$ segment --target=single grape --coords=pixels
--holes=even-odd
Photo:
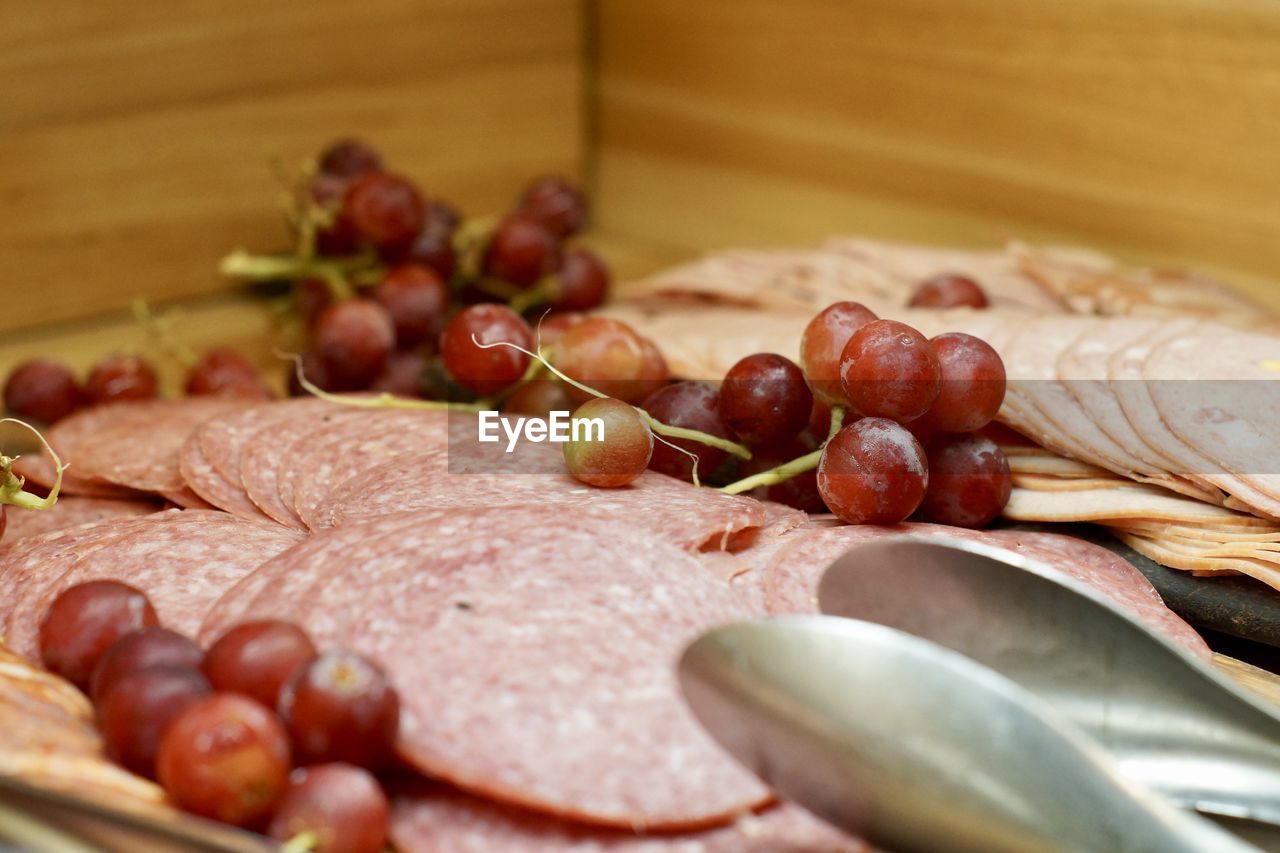
[[[813,396],[800,369],[795,363],[778,354],[761,353],[742,358],[728,371],[719,392],[719,408],[722,421],[741,441],[752,446],[769,446],[792,440],[809,422],[813,405]]]
[[[234,350],[224,347],[217,347],[206,352],[189,373],[185,389],[190,396],[215,395],[252,399],[266,399],[272,395],[264,383],[256,366],[247,358]]]
[[[510,214],[500,222],[491,237],[484,258],[484,271],[486,275],[503,280],[519,287],[530,287],[544,276],[554,271],[560,264],[559,248],[555,237],[537,221],[526,215]]]
[[[962,275],[944,273],[932,277],[923,282],[916,291],[909,302],[909,307],[946,308],[960,307],[985,308],[989,305],[986,295],[982,288],[972,279]]]
[[[307,832],[314,836],[315,844],[310,849],[318,853],[378,853],[386,846],[389,827],[389,808],[387,800],[376,779],[365,769],[342,763],[330,763],[301,768],[295,771],[270,823],[267,834],[276,840],[287,841]]]
[[[916,330],[897,321],[877,320],[864,326],[853,335],[845,347],[840,365],[843,390],[853,410],[864,416],[883,417],[902,423],[916,419],[928,411],[938,397],[941,385],[939,360],[928,340]]]
[[[719,395],[715,389],[704,383],[685,381],[666,386],[649,395],[643,402],[643,408],[656,420],[665,425],[693,429],[729,440],[730,435],[719,414]],[[665,443],[655,444],[649,468],[689,482],[692,478],[694,464],[691,456]],[[709,477],[727,459],[727,452],[692,440],[664,437],[664,441],[697,455],[697,469],[700,480]]]
[[[278,708],[287,727],[300,763],[343,761],[365,767],[376,768],[386,765],[393,756],[399,726],[400,708],[399,696],[379,667],[361,656],[347,652],[329,652],[295,671],[281,691]]]
[[[969,432],[982,428],[992,421],[1001,407],[1006,392],[1006,376],[1004,364],[998,353],[983,340],[963,333],[947,333],[932,338],[930,342],[938,359],[941,378],[940,394],[925,419],[936,430],[948,432]]]
[[[984,527],[999,516],[1010,498],[1012,483],[1010,467],[1003,451],[992,440],[977,434],[948,435],[935,437],[928,445],[929,483],[921,508],[929,519],[938,523],[970,528]]]
[[[401,250],[409,246],[420,232],[425,218],[424,203],[415,186],[405,178],[380,172],[368,172],[354,179],[347,190],[342,206],[341,217],[342,223],[360,238],[382,250],[392,251]]]
[[[442,215],[432,213],[434,202],[428,202],[428,221],[407,247],[391,260],[402,263],[418,264],[430,268],[444,281],[451,279],[456,269],[457,257],[452,241],[456,222],[446,227],[433,221],[432,217]]]
[[[507,399],[502,408],[504,413],[545,418],[553,411],[573,411],[574,404],[561,381],[552,379],[535,379],[518,387]]]
[[[553,313],[538,321],[536,333],[541,345],[545,347],[551,347],[558,343],[568,329],[588,318],[586,314],[579,312],[558,312]]]
[[[46,424],[51,424],[69,415],[78,408],[82,400],[82,392],[72,371],[61,363],[45,359],[34,359],[22,363],[15,368],[6,381],[3,392],[4,406],[9,415],[20,419]]]
[[[450,236],[455,232],[461,223],[462,219],[458,211],[450,204],[439,199],[428,199],[425,204],[424,211],[424,230],[430,230]]]
[[[408,349],[438,338],[448,318],[449,292],[443,280],[430,268],[419,264],[406,263],[393,267],[369,294],[387,310],[393,322],[397,347]]]
[[[807,427],[807,431],[822,440],[826,439],[830,433],[832,413],[831,407],[815,398]]]
[[[558,310],[584,311],[597,307],[605,301],[610,283],[609,270],[596,254],[585,249],[575,248],[566,251],[556,280],[557,293],[552,306]]]
[[[840,362],[844,348],[855,332],[865,325],[877,319],[876,315],[859,303],[846,301],[832,304],[810,320],[802,335],[800,349],[800,365],[816,399],[829,407],[847,405],[841,382]]]
[[[395,330],[391,317],[382,305],[367,298],[354,298],[332,305],[321,313],[313,330],[313,345],[323,363],[325,375],[331,385],[342,390],[356,390],[367,388],[382,372],[395,343]]]
[[[756,499],[774,501],[810,513],[825,513],[827,509],[818,490],[816,469],[811,469],[778,483],[759,487],[750,493]],[[739,476],[745,478],[777,467],[812,452],[821,444],[808,430],[785,444],[753,451],[753,458],[740,463]],[[822,434],[824,440],[826,436],[825,429]]]
[[[316,659],[317,651],[305,632],[295,624],[279,620],[261,620],[243,623],[231,628],[209,647],[201,670],[218,691],[244,694],[270,708],[276,708],[283,683],[300,667]]]
[[[517,204],[518,210],[539,222],[558,239],[562,240],[581,231],[586,221],[587,212],[585,199],[580,191],[566,179],[558,176],[546,176],[533,181],[525,190]]]
[[[183,711],[212,693],[209,683],[198,670],[175,666],[150,666],[125,674],[102,696],[97,705],[98,722],[107,756],[131,771],[149,777],[154,777],[157,752],[164,729]]]
[[[534,345],[532,332],[524,319],[506,306],[488,303],[470,306],[457,313],[446,326],[440,340],[440,352],[445,368],[459,385],[478,394],[493,394],[504,390],[522,377],[531,362],[530,356],[510,346],[491,346],[500,343],[512,344],[531,352]]]
[[[853,524],[895,524],[908,518],[920,505],[929,481],[926,453],[919,443],[903,426],[889,419],[868,417],[842,428],[827,444],[823,451],[817,473],[818,488],[827,507],[843,521]]]
[[[324,281],[319,279],[306,279],[298,282],[293,291],[293,302],[295,311],[302,320],[307,329],[311,329],[322,312],[334,303],[331,287]]]
[[[60,593],[47,610],[40,625],[39,636],[42,661],[47,669],[66,678],[82,690],[87,690],[92,673],[99,660],[119,638],[134,631],[159,624],[157,614],[144,593],[123,583],[109,580],[96,580],[72,586]]]
[[[608,318],[590,317],[570,326],[555,345],[552,362],[565,375],[606,395],[632,404],[643,400],[665,377],[655,383],[655,371],[660,370],[665,374],[665,361],[658,365],[653,358],[661,358],[655,348],[646,347],[645,340],[624,323]],[[593,396],[571,387],[568,394],[578,402],[584,402]]]
[[[291,763],[288,735],[276,715],[252,699],[238,694],[222,693],[202,698],[182,711],[163,731],[156,757],[157,780],[176,805],[189,812],[238,826],[253,828],[263,826],[287,786]]]
[[[124,400],[154,399],[158,393],[158,378],[151,366],[139,356],[115,355],[103,359],[91,369],[84,388],[86,399],[93,405]]]
[[[638,400],[643,400],[656,391],[668,384],[671,378],[667,362],[659,349],[649,338],[641,337],[640,342],[643,355],[643,360],[639,378],[634,389],[634,393]]]
[[[372,391],[384,392],[405,398],[422,398],[424,391],[424,375],[429,368],[428,358],[417,351],[396,351],[391,354],[383,371],[370,387]]]
[[[318,230],[315,235],[317,252],[321,255],[347,255],[356,253],[360,247],[360,239],[350,223],[342,218],[341,213],[346,195],[353,179],[321,172],[312,177],[309,186],[312,199],[317,206],[334,215],[334,220],[326,227]]]
[[[147,627],[122,636],[102,655],[92,672],[89,694],[95,705],[123,678],[133,672],[150,667],[164,666],[199,670],[205,654],[193,641],[173,631],[159,627]]]
[[[348,178],[352,178],[368,172],[382,171],[383,166],[382,159],[379,153],[369,145],[357,139],[341,139],[333,143],[322,153],[319,163],[320,170],[324,173]]]
[[[628,484],[644,473],[654,449],[654,439],[652,433],[634,406],[612,398],[602,398],[587,401],[573,413],[572,439],[563,445],[564,458],[570,475],[581,482],[598,487],[613,488]]]

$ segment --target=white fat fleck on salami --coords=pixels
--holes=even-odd
[[[69,559],[27,574],[8,615],[5,638],[12,650],[35,659],[38,652],[38,627],[45,611],[60,592],[73,585],[90,580],[109,579],[130,584],[148,595],[164,626],[194,636],[209,608],[223,593],[260,564],[299,541],[301,534],[273,523],[250,522],[222,512],[189,510],[158,513],[140,518],[108,521],[98,525],[93,539],[74,544]]]
[[[871,850],[867,844],[826,824],[796,805],[783,804],[743,817],[728,826],[699,832],[649,835],[590,827],[525,811],[474,797],[436,783],[402,783],[392,789],[391,841],[401,853],[601,853],[803,853],[860,853]]]
[[[71,496],[60,496],[52,507],[46,510],[26,510],[13,506],[8,506],[8,523],[3,537],[0,541],[0,555],[22,538],[34,537],[108,519],[146,515],[158,511],[161,507],[156,503],[150,501]]]
[[[1208,646],[1192,627],[1167,608],[1150,582],[1130,562],[1103,547],[1068,535],[1006,530],[984,531],[921,523],[908,523],[892,527],[852,526],[794,531],[791,542],[778,551],[770,567],[766,588],[768,609],[773,613],[818,612],[817,591],[822,574],[831,563],[856,543],[895,534],[954,537],[976,541],[1030,557],[1106,596],[1158,632],[1202,658],[1212,656]]]
[[[770,796],[761,783],[727,756],[694,719],[680,696],[674,670],[683,646],[709,628],[754,616],[729,588],[674,545],[608,517],[551,506],[410,513],[319,533],[264,565],[223,597],[201,631],[208,638],[242,619],[293,612],[321,648],[348,647],[383,664],[402,697],[400,754],[416,768],[466,790],[550,814],[611,826],[683,829],[717,825],[762,804]]]
[[[262,520],[266,517],[248,497],[239,483],[232,483],[217,472],[205,457],[197,432],[188,437],[179,456],[180,473],[189,488],[209,504],[243,518]]]

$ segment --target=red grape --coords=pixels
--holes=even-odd
[[[4,387],[3,397],[5,410],[14,417],[46,424],[51,424],[74,412],[80,404],[82,393],[73,373],[63,364],[45,359],[34,359],[18,365],[9,376]]]
[[[840,366],[843,388],[853,410],[865,416],[884,417],[902,423],[916,419],[928,411],[938,397],[941,383],[938,359],[928,340],[913,328],[893,320],[878,320],[864,326],[853,335],[844,349]]]
[[[94,405],[122,400],[154,399],[158,392],[158,379],[154,371],[146,361],[136,356],[116,355],[105,358],[92,368],[85,384],[85,395],[89,402]]]
[[[133,672],[146,668],[160,666],[199,669],[204,656],[202,650],[191,640],[173,631],[159,627],[148,627],[125,635],[115,642],[101,657],[93,670],[90,685],[90,695],[95,704],[111,690],[117,682]]]
[[[64,677],[83,690],[87,690],[92,673],[99,660],[120,637],[142,628],[158,625],[158,616],[144,593],[126,584],[108,580],[99,580],[78,584],[63,591],[48,608],[40,625],[39,636],[42,660],[46,668]]]
[[[315,659],[318,653],[306,634],[298,625],[278,620],[264,620],[243,623],[228,630],[207,651],[202,670],[216,690],[246,695],[271,708],[276,708],[283,683],[301,666]]]
[[[190,396],[217,395],[256,399],[264,399],[272,396],[263,382],[257,368],[248,358],[229,348],[219,347],[207,351],[189,373],[185,391]]]
[[[356,177],[367,172],[381,171],[383,165],[381,157],[377,151],[364,142],[354,139],[341,139],[331,144],[321,155],[319,166],[323,173],[348,178]]]
[[[323,655],[295,672],[281,691],[278,709],[287,726],[300,762],[342,761],[370,768],[383,767],[392,757],[399,726],[400,706],[398,694],[375,664],[353,653],[332,652]]]
[[[985,293],[975,281],[963,275],[943,273],[932,277],[923,282],[916,291],[909,302],[909,307],[946,308],[959,307],[986,308],[989,304]]]
[[[758,499],[774,501],[810,513],[825,513],[827,509],[818,490],[816,470],[808,470],[781,482],[757,488],[750,493]],[[820,443],[807,430],[786,444],[754,451],[752,459],[740,463],[739,476],[744,478],[771,469],[816,450]],[[826,438],[825,429],[821,437]]]
[[[574,429],[582,428],[577,438],[562,445],[568,472],[576,479],[591,486],[610,488],[626,485],[644,473],[654,449],[654,438],[650,429],[633,406],[613,398],[588,400],[573,413]],[[602,429],[598,434],[586,421],[599,419]]]
[[[671,378],[667,363],[661,352],[649,338],[641,337],[640,342],[643,355],[643,362],[640,373],[640,378],[634,391],[638,401],[646,398],[655,391],[665,386]]]
[[[625,324],[609,318],[590,317],[568,327],[557,343],[552,360],[556,367],[567,376],[606,395],[632,404],[642,400],[666,379],[666,365],[655,348]],[[569,395],[579,402],[584,402],[592,396],[571,387]]]
[[[508,307],[496,304],[478,304],[463,309],[449,321],[441,337],[440,351],[445,368],[460,385],[474,393],[489,394],[500,392],[520,379],[530,364],[530,356],[510,346],[484,346],[503,342],[513,344],[531,352],[534,344],[532,331],[523,319]]]
[[[505,413],[546,418],[552,411],[573,411],[574,404],[560,381],[552,379],[536,379],[519,386],[505,402],[502,408]]]
[[[437,212],[436,208],[444,208],[437,202],[428,202],[427,213],[427,223],[408,246],[394,259],[400,262],[420,264],[433,270],[442,280],[447,281],[453,276],[456,266],[456,252],[453,245],[453,234],[456,227],[456,214],[446,208],[447,214]],[[453,218],[446,219],[446,215]]]
[[[818,488],[828,508],[843,521],[853,524],[895,524],[909,517],[920,505],[929,481],[926,453],[919,443],[903,426],[885,418],[864,418],[841,429],[827,444],[822,454],[817,473]]]
[[[553,235],[537,221],[526,215],[510,214],[501,221],[492,235],[485,253],[484,273],[520,287],[529,287],[558,267],[560,262],[558,243]]]
[[[744,443],[754,446],[770,446],[793,439],[809,422],[813,404],[813,396],[799,367],[783,356],[770,353],[760,353],[743,358],[729,370],[720,389],[719,408],[722,421]]]
[[[998,517],[1010,498],[1012,485],[1011,470],[1003,452],[992,440],[977,434],[939,435],[928,445],[929,483],[921,508],[929,519],[938,523],[971,528],[983,527]]]
[[[321,313],[333,303],[332,290],[325,281],[318,279],[306,279],[298,283],[294,291],[294,304],[297,314],[302,318],[303,322],[308,329],[312,328]]]
[[[331,763],[303,768],[295,771],[268,827],[268,836],[284,842],[308,831],[315,837],[315,844],[310,849],[319,853],[378,853],[385,848],[389,827],[389,807],[385,796],[377,781],[367,770],[347,764]]]
[[[393,251],[403,249],[411,244],[422,228],[425,217],[424,203],[415,186],[405,178],[378,172],[368,172],[354,179],[345,194],[341,214],[342,224],[361,238],[379,249]]]
[[[154,777],[156,757],[163,731],[178,715],[212,692],[209,683],[198,670],[174,666],[151,666],[125,674],[100,699],[97,706],[98,722],[107,756],[131,771],[150,777]]]
[[[157,753],[156,766],[158,781],[175,804],[189,812],[231,824],[248,827],[261,826],[271,814],[287,785],[291,763],[288,736],[276,715],[258,703],[239,694],[217,694],[201,699],[181,712],[164,730]]]
[[[341,255],[354,253],[358,250],[360,241],[351,224],[342,218],[341,211],[346,194],[351,184],[351,179],[321,172],[314,176],[310,183],[310,192],[313,200],[318,207],[337,215],[328,227],[318,230],[315,236],[317,252],[322,255]]]
[[[518,201],[517,209],[539,222],[559,240],[580,232],[586,221],[586,202],[580,191],[565,178],[554,176],[546,176],[533,181],[526,189]]]
[[[312,350],[301,355],[301,367],[303,376],[313,385],[324,391],[331,391],[338,390],[337,384],[331,379],[327,368],[319,353]],[[295,397],[305,396],[310,393],[302,386],[298,378],[298,371],[295,365],[288,373],[289,395]]]
[[[557,278],[557,290],[553,306],[559,310],[585,311],[597,307],[605,301],[610,282],[609,270],[596,254],[585,249],[573,248],[565,252]]]
[[[847,404],[841,384],[840,360],[845,346],[856,331],[868,323],[877,320],[876,315],[858,302],[837,302],[817,314],[807,325],[801,338],[800,353],[800,364],[815,398],[828,406],[843,406]]]
[[[643,408],[655,419],[664,425],[693,429],[726,439],[731,437],[721,419],[719,411],[719,395],[715,389],[704,383],[685,381],[663,387],[650,395],[643,401]],[[689,455],[659,441],[654,448],[650,464],[651,469],[688,481],[692,479],[693,460]],[[727,452],[689,439],[676,439],[664,437],[664,441],[698,455],[697,470],[700,479],[708,477],[727,459]]]
[[[424,375],[429,367],[428,359],[417,351],[398,351],[392,353],[383,372],[371,385],[371,390],[390,393],[396,396],[407,398],[422,398],[424,389]]]
[[[355,390],[367,388],[384,369],[395,342],[395,331],[391,317],[383,306],[369,299],[356,298],[334,304],[323,311],[317,320],[313,333],[313,345],[324,365],[324,371],[330,384],[342,390]]]
[[[1006,373],[1001,357],[984,340],[962,333],[947,333],[930,339],[940,365],[941,384],[939,396],[925,419],[935,429],[947,432],[968,432],[982,428],[992,421],[1000,409],[1006,391]]]
[[[587,315],[580,312],[564,312],[562,313],[554,313],[539,321],[537,329],[537,333],[541,346],[550,347],[558,343],[569,328],[587,319]]]
[[[447,319],[449,295],[446,285],[431,268],[417,264],[402,264],[392,268],[369,294],[388,311],[393,322],[397,347],[408,349],[436,339],[443,329]]]

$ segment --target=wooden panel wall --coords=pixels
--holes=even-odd
[[[1280,306],[1280,39],[1280,4],[1265,0],[611,0],[598,4],[598,184],[604,224],[614,232],[675,250],[811,241],[832,233],[857,231],[930,241],[987,244],[1006,235],[1087,242],[1137,258],[1189,262],[1232,273]]]
[[[220,255],[236,245],[277,249],[283,237],[267,156],[304,157],[337,135],[355,132],[381,147],[400,170],[422,181],[430,191],[482,212],[506,204],[521,182],[541,171],[578,172],[581,153],[581,15],[577,0],[231,0],[203,3],[192,0],[60,0],[44,3],[0,1],[0,331],[121,308],[136,294],[162,301],[226,288],[214,269]]]

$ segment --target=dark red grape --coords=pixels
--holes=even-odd
[[[938,523],[971,528],[984,527],[998,517],[1010,498],[1012,483],[1010,467],[1002,450],[988,438],[977,434],[937,436],[928,445],[929,483],[921,508],[929,519]]]
[[[107,756],[131,771],[149,777],[154,777],[156,757],[163,730],[181,713],[212,692],[209,683],[198,670],[174,666],[151,666],[125,674],[100,699],[97,706],[98,722]]]
[[[605,301],[610,283],[609,270],[596,254],[585,249],[573,248],[565,252],[556,280],[556,296],[552,305],[559,310],[585,311],[597,307]]]
[[[649,395],[643,402],[643,408],[656,420],[665,425],[693,429],[726,439],[731,437],[719,414],[719,395],[715,389],[703,383],[687,381],[666,386]],[[649,465],[653,470],[688,481],[692,480],[693,462],[691,457],[664,443],[657,442]],[[697,470],[700,479],[710,476],[727,458],[726,451],[690,440],[665,437],[663,439],[698,456]]]
[[[503,342],[513,344],[531,352],[534,344],[532,331],[523,319],[508,307],[496,304],[480,304],[466,307],[450,320],[441,336],[440,353],[446,370],[462,387],[479,394],[493,394],[504,390],[522,377],[531,362],[530,356],[510,346],[487,346]]]
[[[508,397],[502,408],[505,413],[546,418],[552,411],[573,411],[574,404],[561,381],[553,379],[535,379],[520,386]]]
[[[923,282],[913,295],[908,307],[946,308],[959,307],[986,308],[989,304],[985,293],[975,281],[963,275],[943,273],[932,277]]]
[[[383,306],[369,299],[357,298],[333,304],[320,314],[313,331],[313,345],[324,365],[324,371],[330,384],[342,390],[356,390],[366,388],[380,375],[395,344],[395,331],[391,317]]]
[[[376,779],[365,769],[342,763],[330,763],[295,770],[266,833],[279,841],[287,841],[307,832],[314,836],[315,844],[310,849],[318,853],[378,853],[386,846],[389,827],[389,807],[385,796]]]
[[[817,473],[818,488],[827,507],[843,521],[853,524],[895,524],[908,518],[920,505],[928,485],[929,475],[925,451],[911,433],[898,423],[884,418],[864,418],[841,429],[827,444],[822,454]]]
[[[278,620],[262,620],[240,624],[230,629],[209,648],[202,669],[216,690],[244,694],[270,708],[276,708],[283,683],[300,667],[315,659],[317,655],[316,649],[304,631],[295,624]]]
[[[558,239],[562,240],[581,231],[586,221],[587,212],[585,199],[579,190],[565,178],[554,176],[546,176],[533,181],[525,190],[517,204],[517,209],[539,222]]]
[[[389,393],[399,397],[410,398],[422,398],[425,386],[424,377],[429,368],[429,360],[418,351],[398,351],[392,353],[383,372],[371,385],[371,390]]]
[[[252,399],[265,399],[271,397],[271,393],[264,383],[256,366],[247,358],[234,350],[224,347],[217,347],[205,353],[189,373],[185,389],[190,396],[216,395]]]
[[[793,439],[809,422],[813,404],[813,396],[800,369],[795,363],[778,354],[761,353],[742,358],[729,370],[720,389],[719,406],[722,421],[742,442],[754,446],[770,446]]]
[[[339,390],[337,384],[330,378],[328,370],[320,354],[314,351],[309,351],[301,355],[302,371],[303,376],[313,385],[324,391],[332,391]],[[288,375],[289,395],[295,397],[306,396],[310,393],[300,383],[296,366],[290,368]]]
[[[940,394],[925,419],[935,430],[949,432],[968,432],[982,428],[992,421],[1002,405],[1006,388],[1006,372],[1000,356],[983,340],[963,333],[949,333],[934,337],[930,342],[938,359],[941,378]]]
[[[604,394],[631,403],[639,402],[666,379],[666,366],[656,349],[627,325],[611,318],[590,317],[570,326],[556,343],[552,360],[556,367],[567,376]],[[578,402],[584,402],[592,396],[570,387],[569,395]]]
[[[444,282],[431,268],[417,264],[401,264],[389,270],[383,279],[371,290],[370,295],[387,310],[393,322],[397,347],[408,349],[436,339],[442,331],[447,320],[449,305],[449,292]]]
[[[82,402],[82,392],[72,371],[61,363],[45,359],[33,359],[18,365],[9,376],[4,387],[3,397],[5,410],[13,417],[45,424],[51,424],[74,412]]]
[[[555,237],[536,220],[522,214],[509,214],[497,226],[485,251],[484,270],[486,275],[503,280],[519,287],[530,287],[544,276],[554,271],[560,264],[559,248]]]
[[[347,190],[343,203],[341,215],[342,224],[363,240],[382,250],[395,251],[408,247],[421,231],[425,217],[424,203],[415,186],[405,178],[378,172],[368,172],[354,179]]]
[[[288,735],[274,713],[253,700],[238,694],[223,693],[205,697],[183,710],[163,731],[156,759],[157,779],[175,804],[189,812],[238,826],[259,827],[264,824],[287,786],[291,763]]]
[[[413,240],[394,260],[404,263],[416,263],[430,268],[444,281],[451,279],[456,268],[457,259],[452,240],[456,222],[456,213],[451,224],[444,225],[444,214],[434,212],[433,205],[439,205],[435,202],[428,202],[428,209],[427,223]]]
[[[840,365],[843,390],[853,410],[865,416],[887,418],[902,423],[916,419],[928,411],[939,396],[941,379],[938,358],[928,340],[916,330],[897,321],[877,320],[862,327],[851,337],[844,350]]]
[[[124,400],[154,399],[158,393],[158,378],[151,366],[139,356],[115,355],[105,358],[92,368],[84,386],[86,399],[93,405]]]
[[[332,290],[325,281],[318,279],[306,279],[298,283],[294,291],[294,304],[296,312],[301,318],[308,329],[312,328],[321,313],[333,303]]]
[[[125,635],[146,627],[158,625],[158,616],[144,593],[126,584],[108,580],[99,580],[78,584],[63,591],[48,608],[40,625],[39,636],[42,661],[47,669],[64,677],[83,690],[87,690],[92,673],[99,660],[118,639]]]
[[[115,642],[102,656],[94,668],[90,684],[90,696],[96,705],[123,677],[141,669],[159,666],[199,669],[205,654],[193,641],[173,631],[159,627],[148,627],[125,635]]]
[[[633,406],[613,398],[599,398],[584,403],[573,414],[573,438],[562,446],[568,472],[576,479],[591,486],[613,488],[628,484],[643,474],[649,463],[655,444],[652,432]],[[588,421],[599,420],[599,433]]]
[[[360,238],[351,225],[340,216],[346,194],[351,184],[351,179],[321,172],[315,175],[310,182],[310,193],[316,206],[336,216],[328,226],[317,231],[315,237],[315,248],[320,255],[344,255],[356,253],[359,248]]]
[[[829,407],[847,405],[841,382],[840,360],[845,346],[856,331],[868,323],[877,320],[876,315],[859,303],[846,301],[832,304],[817,315],[808,323],[801,338],[800,353],[800,365],[815,398]]]
[[[365,767],[376,768],[383,766],[392,758],[399,725],[400,707],[399,696],[379,667],[354,653],[332,652],[323,655],[296,671],[281,691],[278,707],[281,717],[285,721],[300,763],[343,761]]]
[[[331,144],[320,156],[319,167],[323,173],[350,178],[369,172],[381,171],[383,166],[381,155],[369,145],[357,139],[341,139]]]

